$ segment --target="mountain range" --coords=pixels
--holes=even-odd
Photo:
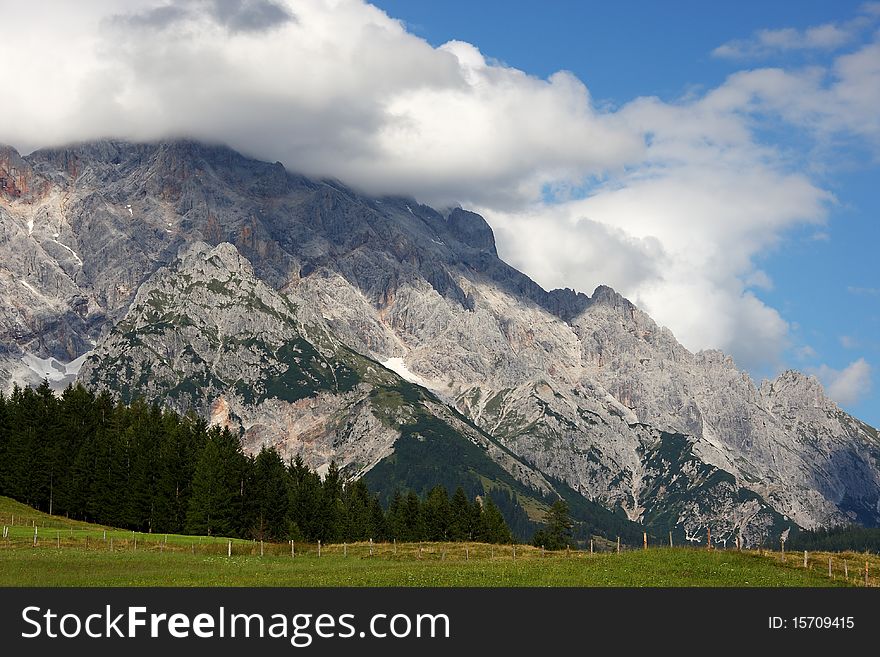
[[[880,440],[876,430],[838,408],[815,378],[791,370],[758,385],[721,351],[690,352],[639,308],[607,286],[600,286],[590,295],[567,289],[547,291],[499,258],[491,229],[481,216],[458,207],[438,210],[403,197],[372,198],[333,180],[314,180],[218,146],[180,140],[145,144],[104,141],[33,152],[24,158],[9,146],[0,150],[0,382],[6,390],[47,378],[60,388],[75,380],[128,401],[138,397],[201,415],[238,432],[247,451],[273,444],[285,457],[300,454],[314,468],[337,462],[352,476],[365,476],[387,493],[441,483],[510,494],[512,512],[537,520],[550,499],[562,496],[582,520],[611,533],[637,534],[639,524],[658,537],[672,531],[681,540],[731,542],[739,538],[747,545],[773,540],[786,528],[880,523]]]

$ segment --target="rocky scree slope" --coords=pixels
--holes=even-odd
[[[335,460],[351,477],[375,470],[373,486],[389,498],[398,488],[425,491],[438,482],[452,489],[463,485],[473,497],[499,489],[511,500],[507,513],[518,513],[528,525],[524,504],[536,518],[550,496],[578,496],[561,482],[552,483],[427,390],[407,382],[377,362],[352,351],[332,334],[323,321],[299,300],[276,292],[257,279],[251,266],[230,243],[213,246],[198,242],[183,247],[177,259],[151,276],[140,287],[128,312],[110,331],[87,358],[78,376],[92,389],[107,390],[126,401],[141,398],[158,401],[183,412],[194,410],[241,435],[245,449],[251,453],[271,445],[287,458],[298,455],[321,473]],[[632,524],[595,504],[574,501],[575,515],[597,533],[613,537],[611,530],[622,526],[634,533]]]

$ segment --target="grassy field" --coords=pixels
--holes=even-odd
[[[294,544],[295,557],[289,544],[267,544],[238,540],[231,541],[232,557],[227,556],[231,542],[224,538],[139,534],[47,516],[5,498],[0,498],[0,525],[8,526],[9,536],[0,542],[0,586],[503,586],[667,586],[754,587],[847,586],[862,582],[865,558],[869,559],[872,574],[880,571],[880,559],[859,554],[833,555],[833,574],[829,579],[826,554],[811,555],[808,569],[803,568],[802,555],[788,555],[783,562],[779,554],[683,548],[660,548],[591,554],[576,551],[551,553],[525,546],[512,547],[470,543],[379,544],[322,545],[320,557],[317,545]],[[850,581],[843,581],[843,560],[848,559]],[[37,531],[37,546],[33,545],[34,527]]]

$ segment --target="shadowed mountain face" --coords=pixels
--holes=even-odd
[[[785,519],[804,526],[845,522],[880,523],[880,446],[876,431],[840,410],[813,379],[792,371],[758,387],[721,352],[689,353],[671,334],[610,288],[598,287],[591,297],[568,290],[546,291],[498,258],[491,230],[482,217],[458,208],[441,212],[404,198],[368,198],[332,181],[313,181],[222,148],[187,142],[140,145],[102,142],[20,156],[7,148],[0,153],[0,292],[7,301],[0,315],[0,375],[8,385],[47,376],[60,382],[75,377],[82,355],[95,349],[80,374],[81,381],[127,396],[144,395],[236,425],[249,449],[269,442],[314,455],[314,465],[336,457],[361,472],[392,451],[402,426],[366,425],[350,440],[326,423],[320,449],[305,439],[310,413],[339,418],[364,401],[356,392],[365,381],[339,385],[351,371],[361,378],[368,367],[431,390],[432,404],[492,438],[497,452],[626,516],[696,538],[708,524],[719,541],[740,534],[753,541],[777,531]],[[186,276],[203,284],[188,287]]]

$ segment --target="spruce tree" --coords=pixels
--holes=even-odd
[[[427,541],[445,541],[449,539],[450,516],[450,505],[446,488],[441,485],[436,485],[428,492],[422,510]]]
[[[256,539],[281,540],[287,537],[289,529],[287,525],[289,507],[286,470],[282,460],[275,449],[263,447],[254,462],[254,487],[251,494],[254,508],[254,525],[251,532]]]
[[[344,521],[344,510],[343,493],[344,479],[335,461],[331,461],[321,486],[321,491],[317,533],[316,537],[328,543],[340,540],[342,534]]]
[[[402,514],[403,518],[403,540],[408,541],[414,541],[427,540],[423,511],[422,504],[416,492],[410,491],[403,502]]]
[[[406,512],[404,499],[399,490],[396,490],[390,501],[385,518],[386,529],[388,537],[394,540],[407,540],[408,532],[406,520]]]
[[[242,501],[241,491],[243,483],[245,461],[237,438],[227,429],[221,430],[214,428],[209,431],[208,439],[198,459],[193,478],[192,489],[187,516],[187,532],[194,533],[234,536],[238,535],[241,521]]]
[[[8,495],[9,460],[10,438],[9,424],[6,395],[0,390],[0,495]]]
[[[570,518],[567,502],[559,498],[552,505],[545,515],[546,527],[536,532],[533,539],[533,545],[542,546],[550,550],[560,550],[573,545],[572,534],[573,523]]]
[[[348,484],[345,488],[344,494],[345,506],[345,527],[343,533],[344,540],[361,541],[371,538],[375,538],[370,495],[365,483],[361,478]]]
[[[290,501],[292,529],[294,538],[300,538],[308,541],[325,540],[323,536],[322,510],[324,502],[321,478],[317,474],[306,466],[299,454],[289,468],[291,486]]]
[[[449,539],[453,541],[461,541],[472,540],[473,536],[472,509],[462,487],[458,487],[455,492],[450,502],[449,533]]]
[[[480,541],[499,544],[512,542],[513,538],[511,533],[499,509],[487,494],[482,499],[482,506],[480,520]]]
[[[370,499],[370,536],[376,540],[385,541],[389,539],[385,514],[380,503],[377,495],[373,495]]]

